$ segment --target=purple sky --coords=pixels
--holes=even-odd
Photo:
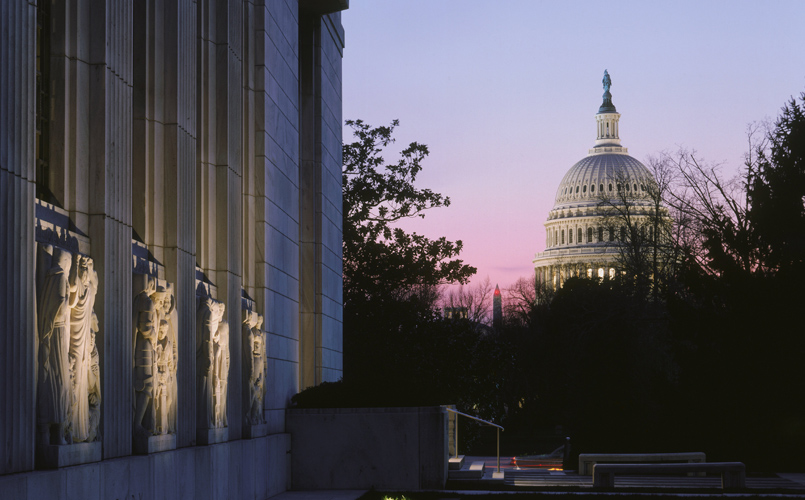
[[[404,226],[431,237],[443,236],[464,241],[463,260],[479,268],[474,283],[486,277],[505,288],[521,276],[531,275],[534,253],[545,249],[544,222],[561,179],[571,166],[586,155],[595,138],[594,116],[601,102],[603,69],[611,73],[613,102],[621,114],[620,137],[632,156],[642,161],[663,150],[694,149],[707,161],[724,163],[725,170],[738,172],[746,149],[745,129],[750,122],[775,118],[789,97],[805,91],[805,1],[602,1],[352,0],[342,19],[347,34],[343,66],[343,118],[360,119],[377,126],[398,118],[397,151],[412,141],[424,142],[431,149],[418,182],[451,198],[452,206],[428,212],[425,219]],[[345,128],[344,141],[353,140]],[[385,157],[396,160],[396,151]]]

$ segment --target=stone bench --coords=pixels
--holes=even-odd
[[[721,473],[721,483],[722,489],[740,489],[745,488],[745,465],[740,462],[712,462],[710,463],[655,463],[649,464],[645,463],[639,464],[597,464],[593,466],[593,488],[600,489],[614,489],[614,479],[616,474],[628,474],[632,475],[653,474],[696,473]]]
[[[633,454],[580,454],[578,475],[592,475],[593,467],[596,463],[635,463],[648,462],[653,463],[676,462],[685,462],[700,463],[706,461],[705,453],[699,452],[689,452],[685,453],[655,453]]]

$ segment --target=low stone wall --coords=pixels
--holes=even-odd
[[[276,434],[255,439],[241,440],[206,446],[196,446],[142,456],[131,456],[54,470],[29,472],[0,476],[0,500],[37,500],[41,499],[62,500],[74,499],[91,500],[117,500],[186,499],[190,500],[265,499],[288,490],[289,480],[289,456],[290,436],[286,434]]]
[[[444,488],[446,480],[448,464],[447,411],[440,407],[412,407],[408,408],[310,409],[290,409],[286,411],[286,429],[291,435],[292,489],[398,489],[407,490]]]

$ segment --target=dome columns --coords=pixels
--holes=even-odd
[[[600,113],[596,115],[597,131],[597,138],[595,142],[596,147],[602,144],[612,144],[620,146],[621,143],[619,137],[619,123],[620,113]]]

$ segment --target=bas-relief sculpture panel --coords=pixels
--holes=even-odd
[[[98,322],[94,312],[95,298],[98,286],[98,276],[90,257],[48,245],[39,245],[37,259],[40,270],[37,286],[37,322],[38,358],[37,416],[39,446],[92,442],[99,439],[98,429],[101,399],[98,350],[95,344]]]
[[[176,418],[177,414],[177,385],[178,347],[177,342],[175,297],[172,284],[159,284],[156,278],[146,275],[136,275],[133,316],[133,364],[134,404],[133,435],[136,452],[146,453],[175,447]],[[169,436],[174,439],[163,439],[160,445],[155,444],[154,436]]]

